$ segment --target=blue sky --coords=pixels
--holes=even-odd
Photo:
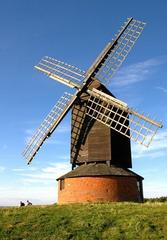
[[[167,195],[167,185],[166,181],[167,173],[167,120],[166,116],[167,104],[167,84],[166,80],[167,72],[167,33],[166,29],[167,19],[166,11],[167,7],[166,1],[159,2],[155,1],[132,1],[88,0],[80,1],[30,0],[6,0],[1,2],[0,15],[0,80],[1,84],[0,91],[0,130],[1,134],[0,143],[0,205],[17,205],[20,200],[24,201],[28,199],[34,203],[54,203],[57,198],[57,185],[56,178],[72,169],[69,163],[70,153],[70,114],[66,117],[33,161],[31,166],[27,166],[21,154],[26,142],[64,91],[69,91],[68,87],[50,79],[38,72],[32,68],[43,56],[47,55],[76,66],[84,70],[88,68],[105,45],[110,40],[127,17],[132,17],[136,19],[145,21],[147,25],[143,33],[120,70],[115,76],[110,86],[110,90],[120,99],[126,102],[140,112],[150,113],[150,116],[155,117],[163,122],[164,127],[158,133],[149,149],[143,148],[136,143],[132,143],[133,163],[133,170],[144,177],[144,196],[149,197]]]

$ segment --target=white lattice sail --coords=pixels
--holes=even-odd
[[[93,118],[111,128],[123,135],[143,145],[148,147],[156,133],[158,129],[162,127],[162,124],[151,119],[143,115],[138,113],[127,106],[127,104],[104,93],[95,89],[91,90],[87,90],[90,95],[87,106],[87,115]]]
[[[67,112],[73,102],[74,101],[75,101],[76,96],[68,93],[64,93],[64,94],[54,106],[46,117],[29,142],[23,152],[23,156],[25,157],[28,162],[28,164],[30,163],[44,142],[50,135],[55,129],[62,119]]]
[[[127,104],[115,98],[96,89],[91,89],[93,85],[92,83],[97,80],[106,84],[111,82],[111,79],[120,67],[133,47],[145,27],[145,23],[129,17],[122,26],[111,42],[109,42],[90,67],[87,72],[85,72],[76,67],[50,57],[46,56],[40,60],[39,64],[35,66],[36,69],[45,74],[52,79],[56,80],[72,88],[78,89],[74,95],[66,93],[62,96],[44,120],[26,147],[23,153],[29,164],[32,160],[46,139],[50,136],[67,113],[71,108],[76,100],[80,100],[81,95],[86,94],[85,103],[87,102],[86,114],[92,118],[102,123],[123,135],[143,145],[148,146],[152,140],[158,129],[162,127],[162,124],[147,117],[129,108]],[[73,143],[76,144],[75,138]],[[90,123],[86,122],[87,126]],[[80,131],[78,133],[79,136]]]
[[[47,75],[51,78],[69,86],[70,87],[74,88],[74,87],[79,89],[80,88],[85,77],[85,72],[76,67],[50,57],[46,56],[45,57],[41,59],[37,66],[35,66],[36,69]]]
[[[87,73],[93,72],[93,75],[99,80],[105,83],[106,84],[110,83],[111,79],[120,67],[124,61],[134,45],[141,34],[145,26],[145,23],[134,19],[132,18],[128,18],[127,20],[122,26],[111,43],[108,44],[90,68]]]

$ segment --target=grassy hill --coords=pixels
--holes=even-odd
[[[167,239],[167,203],[153,203],[147,202],[143,204],[127,203],[116,203],[94,204],[78,204],[59,206],[56,205],[52,206],[33,206],[18,208],[4,208],[0,209],[0,239],[3,240],[56,240],[115,240],[125,240],[123,239],[132,240],[141,239],[145,240],[149,239],[152,240]]]

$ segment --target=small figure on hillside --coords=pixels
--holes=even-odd
[[[27,202],[27,206],[32,205],[32,204],[28,199]]]
[[[26,206],[25,205],[25,203],[21,201],[20,202],[20,207]]]

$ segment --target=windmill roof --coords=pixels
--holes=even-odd
[[[95,164],[97,163],[92,163],[90,164],[84,164],[78,167],[64,175],[58,178],[57,180],[68,178],[82,177],[91,176],[127,176],[136,177],[142,179],[144,178],[141,176],[126,168],[117,167],[112,165],[110,166],[106,165],[108,164],[101,163]]]

